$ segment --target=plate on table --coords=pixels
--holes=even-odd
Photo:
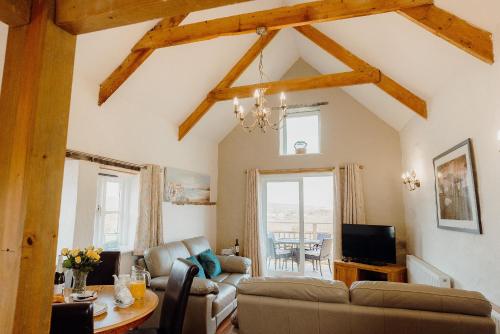
[[[79,294],[75,293],[73,293],[70,295],[72,300],[76,302],[85,302],[92,301],[97,299],[98,295],[96,291],[86,291],[84,292]]]
[[[93,315],[94,317],[98,316],[107,312],[107,305],[102,303],[96,302],[94,302],[93,305]]]

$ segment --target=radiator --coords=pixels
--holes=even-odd
[[[500,313],[498,311],[494,310],[493,312],[492,310],[492,318],[494,321],[496,325],[496,334],[500,334]]]
[[[451,278],[447,275],[424,261],[415,256],[411,255],[407,255],[406,258],[407,274],[409,283],[424,284],[439,287],[451,287]]]

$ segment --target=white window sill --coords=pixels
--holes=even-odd
[[[304,156],[319,156],[324,154],[322,153],[306,153],[304,154],[281,154],[278,156],[283,157],[287,157]]]

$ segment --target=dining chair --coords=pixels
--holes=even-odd
[[[94,330],[93,311],[93,303],[82,302],[80,303],[53,304],[52,307],[50,334],[65,334],[69,333],[74,334],[93,334]]]
[[[279,248],[272,236],[268,236],[267,243],[267,253],[268,251],[267,263],[268,269],[271,263],[271,260],[274,260],[274,269],[277,270],[278,264],[278,260],[280,269],[283,269],[283,265],[282,260],[285,260],[286,267],[288,264],[288,259],[292,258],[292,249],[285,249]],[[293,269],[293,260],[292,262],[292,271]]]
[[[164,296],[161,313],[160,327],[156,329],[138,329],[129,331],[129,334],[182,334],[184,319],[189,295],[193,279],[197,275],[199,270],[197,266],[186,260],[179,258],[174,263],[169,277]]]
[[[120,251],[103,251],[100,255],[102,261],[94,270],[89,272],[87,279],[87,285],[113,285],[114,283],[113,275],[119,275],[120,261]]]
[[[313,269],[315,266],[315,262],[319,268],[321,276],[323,277],[321,261],[328,260],[328,266],[331,274],[332,272],[331,265],[331,261],[333,249],[333,238],[324,238],[322,241],[319,249],[305,251],[305,259],[310,260],[313,264]]]

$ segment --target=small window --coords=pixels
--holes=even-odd
[[[290,112],[284,120],[280,135],[280,154],[283,155],[308,154],[320,153],[320,114],[318,108],[311,111],[305,111]]]
[[[105,250],[118,250],[127,251],[132,249],[133,245],[133,241],[131,237],[134,235],[133,231],[136,227],[138,204],[138,177],[134,175],[128,176],[122,176],[120,172],[115,174],[99,174],[98,183],[97,206],[94,234],[94,243],[97,247],[101,247]]]

